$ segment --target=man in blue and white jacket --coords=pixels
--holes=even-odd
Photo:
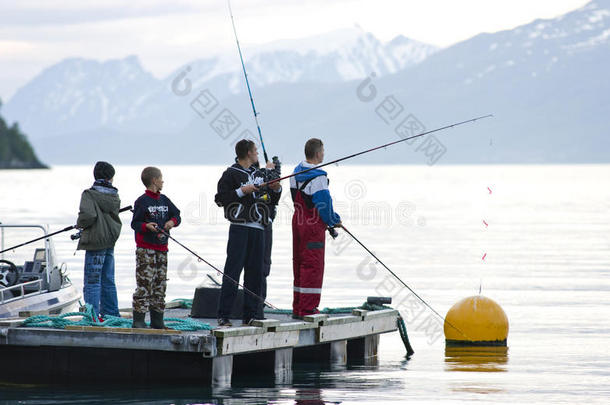
[[[326,172],[320,169],[313,169],[297,175],[291,178],[291,193],[295,209],[292,220],[293,240],[293,272],[294,276],[293,293],[293,318],[299,319],[306,315],[314,314],[319,312],[317,308],[320,302],[324,268],[325,234],[327,227],[341,227],[341,217],[333,210],[333,203],[328,188],[329,183]],[[322,141],[316,138],[312,138],[305,144],[305,153],[306,161],[302,162],[294,169],[294,173],[299,173],[312,168],[322,163],[324,156],[324,149]]]

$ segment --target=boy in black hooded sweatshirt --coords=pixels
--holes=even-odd
[[[150,309],[151,328],[164,329],[163,317],[165,306],[165,298],[167,274],[167,260],[168,242],[167,237],[160,229],[169,234],[170,229],[181,224],[180,212],[168,197],[160,193],[164,183],[161,171],[155,167],[147,167],[142,171],[141,179],[146,188],[145,193],[134,202],[134,212],[131,227],[135,230],[136,250],[136,276],[137,288],[133,295],[133,328],[145,328],[145,313]]]

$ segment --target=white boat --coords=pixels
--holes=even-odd
[[[27,260],[21,264],[14,263],[10,259],[12,255],[5,253],[0,257],[0,319],[20,317],[20,312],[45,312],[51,314],[58,314],[67,312],[78,311],[81,295],[68,278],[65,271],[65,265],[58,266],[55,260],[55,253],[51,238],[44,238],[44,247],[33,249],[32,260]],[[43,236],[48,234],[47,229],[41,225],[16,225],[0,224],[1,244],[0,250],[5,250],[5,233],[11,230],[35,230],[39,229],[43,232]],[[19,249],[27,249],[26,246]]]

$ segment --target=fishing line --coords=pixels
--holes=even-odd
[[[7,249],[0,251],[0,255],[1,254],[32,243],[40,240],[45,239],[58,234],[69,231],[69,230],[78,229],[77,225],[72,225],[52,233],[48,234],[42,236],[28,241],[18,245],[16,245]],[[130,210],[132,210],[132,205],[119,209],[119,213]],[[79,239],[76,237],[72,239]]]
[[[258,113],[256,110],[253,98],[251,89],[248,78],[240,45],[237,34],[236,29],[235,23],[232,11],[230,0],[227,0],[227,2],[231,19],[234,34],[238,50],[243,71],[251,104],[252,109],[262,147],[264,155],[265,161],[267,164],[269,161],[268,156],[265,147],[260,126],[258,119]]]
[[[466,334],[459,329],[453,325],[442,316],[429,304],[422,298],[410,287],[396,274],[387,266],[369,249],[357,238],[343,225],[340,227],[348,234],[374,258],[389,272],[405,287],[412,293],[424,304],[436,315],[450,326],[456,330],[464,336],[464,337],[469,338]]]
[[[271,180],[261,185],[267,185],[305,173],[314,170],[345,160],[367,153],[396,144],[419,137],[453,127],[461,125],[490,117],[494,117],[492,113],[487,115],[478,117],[444,126],[416,135],[369,149],[325,163],[306,169],[302,171]]]
[[[274,306],[260,296],[245,287],[237,281],[227,275],[215,266],[209,262],[204,259],[195,252],[174,238],[169,233],[158,227],[157,226],[157,231],[161,233],[178,244],[179,245],[197,258],[198,260],[203,262],[212,268],[242,289],[246,292],[250,294],[271,308],[277,310],[278,308]]]

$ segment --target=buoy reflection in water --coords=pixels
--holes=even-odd
[[[507,371],[508,355],[508,348],[504,346],[487,346],[483,347],[446,347],[445,352],[445,358],[446,370],[451,371],[489,372],[503,372]]]

